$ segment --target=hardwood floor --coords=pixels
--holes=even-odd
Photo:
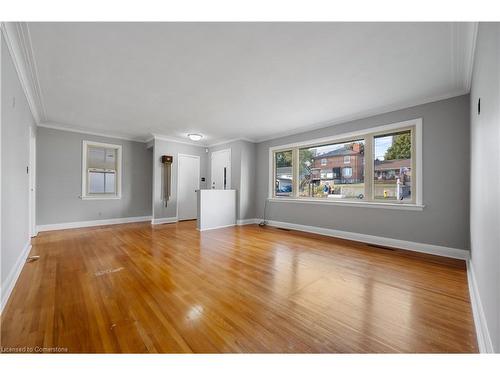
[[[26,264],[2,316],[1,341],[2,348],[23,347],[43,347],[72,352],[424,352],[478,352],[468,292],[465,264],[461,261],[380,248],[340,239],[253,225],[202,232],[196,231],[194,221],[154,226],[142,223],[39,233],[30,255],[41,255],[38,261]]]

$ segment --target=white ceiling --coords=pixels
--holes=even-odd
[[[27,73],[26,83],[31,83],[32,102],[42,123],[74,129],[146,139],[155,134],[185,139],[188,132],[202,132],[205,144],[236,138],[261,140],[306,129],[462,94],[469,92],[475,24],[457,23],[30,23],[15,25]]]

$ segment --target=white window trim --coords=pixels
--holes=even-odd
[[[116,144],[111,144],[84,140],[82,148],[82,181],[81,200],[104,200],[121,199],[122,193],[122,145]],[[89,195],[87,192],[87,186],[88,182],[87,178],[87,158],[88,148],[93,146],[96,147],[100,147],[111,148],[117,150],[117,164],[116,179],[117,189],[116,194],[95,194]]]
[[[348,166],[344,166],[343,168],[342,166],[342,175],[347,177],[349,177],[347,178],[352,177],[352,167]],[[348,175],[345,174],[345,173],[348,168],[350,170],[350,174]]]
[[[365,129],[336,135],[283,145],[269,147],[268,200],[273,201],[320,204],[333,204],[346,206],[369,207],[391,208],[398,209],[421,210],[425,207],[423,203],[423,190],[422,159],[423,155],[422,150],[422,118],[418,118],[409,120]],[[350,201],[345,199],[341,200],[326,200],[319,198],[277,197],[273,197],[274,181],[274,159],[273,154],[277,151],[284,151],[300,147],[312,147],[342,141],[347,141],[376,133],[387,132],[400,129],[406,127],[414,127],[415,131],[414,140],[415,141],[413,158],[415,165],[415,176],[414,180],[416,193],[414,203],[389,203],[381,201]]]
[[[401,210],[416,211],[422,211],[425,205],[413,204],[391,203],[380,201],[369,201],[341,199],[335,200],[331,200],[316,198],[304,198],[282,197],[272,197],[267,200],[271,202],[292,203],[315,204],[321,205],[348,206],[371,208],[377,208]]]

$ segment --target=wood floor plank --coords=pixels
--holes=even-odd
[[[323,236],[254,225],[198,232],[193,221],[174,224],[155,225],[140,223],[45,232],[34,239],[31,254],[41,255],[39,260],[25,265],[1,319],[1,344],[2,348],[27,347],[64,348],[69,352],[110,353],[116,352],[141,353],[312,352],[478,352],[469,297],[465,265],[462,261],[399,250],[378,248],[366,244]]]

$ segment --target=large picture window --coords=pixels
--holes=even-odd
[[[363,163],[364,153],[364,140],[354,140],[347,142],[330,144],[299,149],[299,197],[332,198],[354,198],[364,194],[364,167]],[[346,157],[350,157],[348,163],[351,166],[346,166]],[[326,159],[325,163],[321,162]]]
[[[331,202],[339,201],[348,202],[383,203],[409,205],[421,205],[421,188],[419,184],[421,139],[421,119],[395,124],[381,126],[363,131],[307,142],[271,148],[273,179],[274,188],[270,197],[280,199],[313,200]]]
[[[293,152],[290,150],[286,151],[282,151],[274,153],[275,159],[275,196],[291,196],[293,192],[293,179],[292,158]]]
[[[404,131],[381,135],[374,137],[374,159],[373,163],[374,177],[374,198],[378,200],[412,202],[412,196],[412,131],[406,130]]]
[[[121,154],[122,150],[121,145],[117,145],[85,141],[83,142],[82,163],[82,199],[117,199],[121,197]]]

